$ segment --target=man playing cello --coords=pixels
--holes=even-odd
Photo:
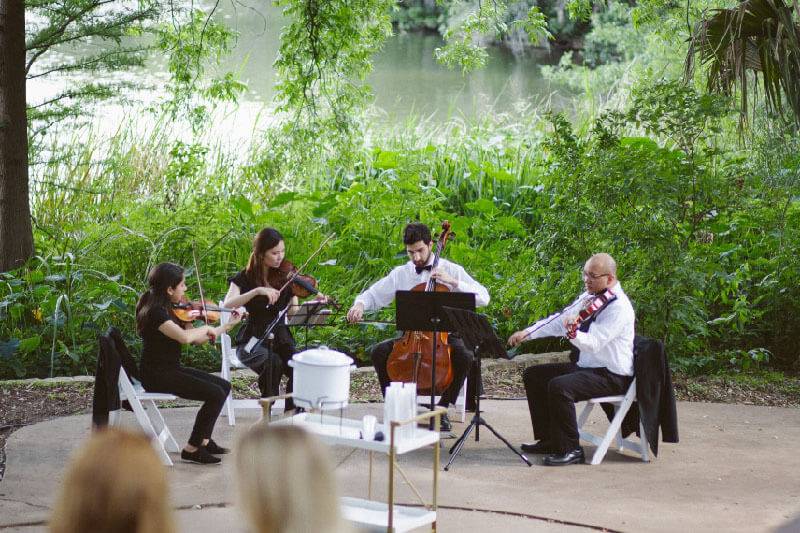
[[[391,304],[397,290],[408,290],[431,279],[446,286],[452,291],[474,293],[476,306],[486,306],[489,301],[488,290],[475,280],[460,266],[443,258],[439,259],[438,268],[432,269],[434,255],[432,251],[434,245],[429,227],[420,223],[412,223],[405,226],[403,239],[409,259],[408,263],[396,267],[386,276],[375,283],[357,297],[347,314],[347,319],[351,324],[362,320],[364,311],[377,310]],[[455,402],[465,377],[467,376],[474,360],[474,354],[467,349],[460,337],[450,334],[447,340],[450,346],[453,381],[441,395],[439,405],[446,407]],[[390,381],[387,369],[387,360],[397,339],[390,339],[376,345],[371,352],[371,359],[376,370],[383,395]],[[451,427],[448,417],[444,415],[441,422],[442,431],[449,432]],[[470,379],[468,383],[468,403],[474,397],[469,390],[477,385]],[[467,403],[467,409],[475,407]]]

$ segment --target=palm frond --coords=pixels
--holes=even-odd
[[[685,65],[685,75],[688,80],[693,76],[696,61],[705,68],[708,91],[732,95],[738,87],[742,125],[747,122],[750,102],[756,103],[761,97],[758,92],[759,82],[763,91],[763,98],[767,111],[783,117],[789,116],[796,126],[800,128],[800,24],[794,21],[800,15],[797,0],[793,0],[793,7],[788,6],[783,0],[745,0],[734,8],[714,10],[711,16],[700,21],[696,26],[691,37]]]

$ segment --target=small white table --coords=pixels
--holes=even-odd
[[[436,531],[436,520],[439,465],[440,467],[439,429],[440,417],[447,411],[443,408],[438,408],[408,420],[391,423],[388,429],[382,424],[376,425],[376,432],[381,431],[385,436],[383,441],[361,439],[361,421],[316,413],[307,412],[280,419],[270,423],[284,425],[297,425],[316,435],[325,443],[363,449],[369,451],[369,482],[367,499],[347,497],[341,498],[342,512],[345,519],[368,529],[384,529],[389,532],[404,532],[430,524],[431,531]],[[431,445],[434,450],[432,503],[427,504],[396,463],[397,456]],[[388,503],[371,500],[373,452],[384,453],[389,456]],[[400,506],[394,504],[394,482],[395,470],[400,472],[422,503],[423,507]],[[431,417],[435,417],[435,431],[419,428],[417,423],[428,421]],[[413,436],[400,438],[399,428],[409,424],[413,429]],[[263,402],[266,410],[271,402],[266,398]]]

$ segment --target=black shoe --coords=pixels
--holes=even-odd
[[[555,449],[549,441],[541,440],[535,443],[521,443],[520,449],[524,452],[536,454],[556,454],[558,450]]]
[[[230,453],[230,449],[222,447],[213,441],[213,439],[209,439],[208,443],[205,446],[206,450],[213,455],[222,455]]]
[[[208,450],[204,447],[200,445],[195,452],[190,452],[184,449],[181,453],[181,459],[185,461],[201,464],[216,464],[221,462],[221,459],[210,454]]]
[[[562,455],[552,455],[545,457],[543,464],[547,466],[562,466],[579,463],[581,464],[585,463],[585,457],[583,448],[579,447]]]

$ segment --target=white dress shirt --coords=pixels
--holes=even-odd
[[[409,290],[420,283],[426,283],[430,278],[432,272],[425,270],[417,274],[414,262],[410,261],[405,264],[396,267],[386,276],[375,283],[357,297],[354,303],[363,305],[365,311],[372,311],[380,309],[391,304],[395,297],[395,292],[399,290]],[[477,307],[486,306],[490,299],[487,289],[475,280],[460,266],[441,257],[437,268],[453,277],[458,283],[456,288],[451,287],[452,292],[474,293]]]
[[[633,376],[633,347],[635,314],[631,303],[618,281],[610,290],[616,295],[616,299],[610,303],[598,314],[587,332],[578,331],[575,338],[569,341],[581,351],[577,366],[585,368],[605,367],[615,374]],[[584,303],[590,296],[588,292],[584,292],[559,316],[555,314],[538,321],[524,330],[530,339],[557,336],[566,336],[567,331],[563,321],[565,317],[578,314]]]

